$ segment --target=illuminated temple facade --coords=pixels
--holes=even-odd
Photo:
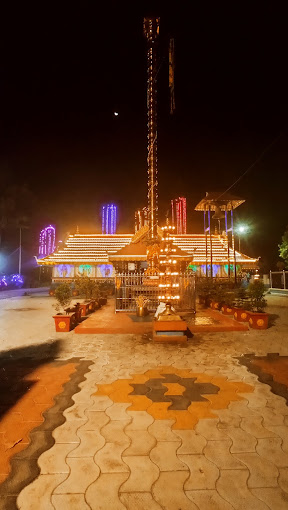
[[[145,226],[135,234],[116,234],[112,235],[102,234],[83,234],[77,233],[69,236],[64,245],[53,253],[36,261],[42,266],[53,266],[52,273],[52,282],[72,281],[79,276],[87,276],[94,279],[113,278],[116,273],[143,272],[147,266],[147,246],[145,241],[147,237],[148,226]],[[193,271],[199,276],[211,275],[211,246],[212,248],[212,267],[213,277],[227,277],[229,273],[227,239],[222,235],[211,235],[211,243],[207,245],[204,234],[175,235],[174,244],[180,249],[176,251],[183,260],[187,260],[187,253],[192,259],[185,263],[185,267]],[[258,259],[254,259],[236,250],[235,255],[237,271],[252,271],[258,267]],[[231,274],[233,271],[233,261],[229,259]]]

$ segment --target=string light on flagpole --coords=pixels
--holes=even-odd
[[[180,300],[179,291],[179,283],[178,279],[179,275],[179,271],[174,271],[177,267],[177,261],[175,257],[176,249],[173,244],[174,239],[175,227],[168,224],[162,227],[163,235],[161,243],[160,256],[161,271],[159,274],[160,278],[159,287],[159,294],[158,298],[160,302],[164,302],[166,304],[176,303]]]

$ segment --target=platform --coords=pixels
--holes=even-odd
[[[152,334],[153,328],[153,315],[146,317],[137,317],[135,313],[131,312],[123,312],[115,313],[114,302],[113,297],[100,309],[89,315],[87,319],[80,323],[74,330],[76,334]],[[208,309],[199,310],[196,315],[189,313],[183,313],[183,319],[188,323],[188,328],[192,333],[211,332],[238,331],[247,331],[249,328],[247,324],[238,322],[231,318],[223,315],[219,312]]]

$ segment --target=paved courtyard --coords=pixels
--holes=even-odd
[[[0,509],[50,510],[81,509],[175,510],[288,509],[288,503],[288,323],[288,299],[268,297],[273,326],[266,331],[231,331],[193,334],[186,345],[154,344],[148,333],[102,333],[97,334],[55,333],[53,321],[53,298],[37,294],[1,300],[0,365]],[[101,323],[101,312],[107,317],[107,308],[96,312]]]

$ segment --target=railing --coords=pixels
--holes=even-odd
[[[148,280],[144,273],[118,273],[115,278],[115,308],[116,312],[125,311],[136,311],[136,303],[135,298],[140,295],[143,295],[149,299],[148,306],[148,311],[155,311],[159,305],[159,301],[158,297],[159,293],[158,285],[159,279],[153,279]],[[191,309],[195,309],[195,279],[194,275],[179,274],[179,291],[180,299],[177,305],[173,305],[178,310]]]
[[[288,290],[288,271],[282,270],[284,271],[270,271],[270,288],[275,289],[284,290]]]

